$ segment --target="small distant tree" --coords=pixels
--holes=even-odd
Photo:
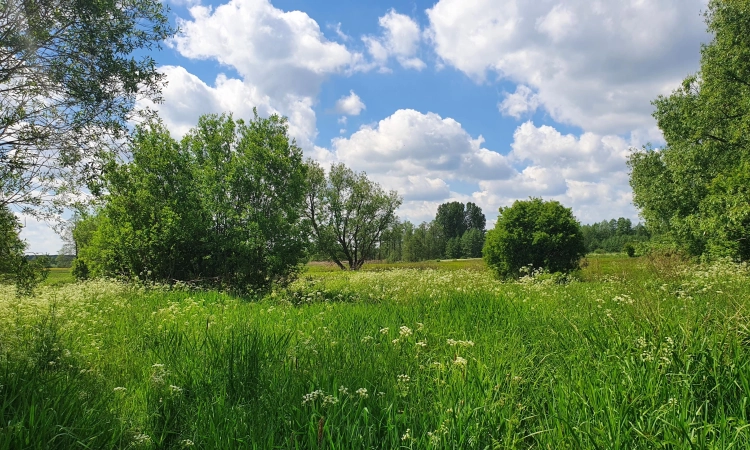
[[[443,228],[446,239],[461,237],[466,229],[466,220],[464,203],[455,201],[453,202],[444,203],[438,206],[435,221],[438,224]]]
[[[571,209],[565,207],[556,201],[544,201],[538,197],[523,201],[517,201],[510,207],[499,209],[499,215],[494,228],[488,232],[483,250],[484,257],[488,265],[502,277],[511,277],[518,276],[522,267],[542,268],[552,272],[566,272],[578,268],[580,259],[585,253],[585,247],[580,225],[573,215]]]
[[[306,197],[305,215],[311,227],[319,251],[327,255],[342,269],[358,270],[364,263],[367,255],[371,254],[385,231],[395,223],[397,219],[395,212],[403,200],[395,191],[386,192],[376,183],[368,179],[364,172],[356,173],[342,164],[332,165],[327,177],[320,165],[310,160],[308,164],[308,191]]]
[[[481,208],[477,205],[471,202],[467,202],[465,209],[465,230],[477,230],[483,232],[485,231],[486,223],[486,218]]]

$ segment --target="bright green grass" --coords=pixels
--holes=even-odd
[[[72,283],[76,281],[72,274],[70,268],[50,268],[47,277],[44,284],[49,285],[58,285],[68,283]]]
[[[746,268],[728,265],[686,269],[675,262],[604,256],[592,258],[579,277],[588,281],[559,285],[527,279],[519,283],[499,283],[484,271],[396,269],[364,272],[306,273],[286,291],[280,291],[255,304],[213,292],[195,293],[141,290],[102,281],[42,288],[38,297],[17,301],[11,287],[0,292],[0,449],[41,448],[221,448],[291,448],[308,449],[401,448],[678,449],[687,448],[742,449],[750,447],[750,285]]]
[[[485,270],[486,266],[484,262],[480,257],[473,259],[439,260],[432,260],[416,262],[401,262],[391,263],[383,261],[372,261],[368,262],[362,266],[362,271],[379,271],[397,269],[423,269],[446,270]],[[311,262],[305,268],[305,272],[309,274],[314,274],[332,272],[340,272],[341,270],[338,266],[333,263],[327,262]]]

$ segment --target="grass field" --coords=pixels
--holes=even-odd
[[[499,282],[481,268],[481,260],[424,263],[411,268],[386,265],[357,273],[328,270],[325,266],[312,266],[287,290],[280,290],[255,303],[214,292],[189,292],[136,288],[109,281],[48,284],[34,298],[16,299],[12,287],[0,287],[0,449],[46,448],[209,448],[352,449],[356,448],[547,449],[750,448],[750,280],[747,268],[734,265],[690,266],[673,258],[629,258],[609,255],[588,258],[581,273],[565,285],[548,277],[528,278],[512,283]]]
[[[44,284],[50,286],[59,285],[67,283],[71,283],[75,281],[70,268],[50,268],[47,277]]]

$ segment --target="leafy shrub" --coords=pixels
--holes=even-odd
[[[544,201],[538,198],[534,198],[524,201],[516,201],[511,207],[501,208],[494,229],[488,232],[483,251],[485,261],[500,277],[516,277],[520,275],[521,268],[544,269],[550,272],[567,272],[578,268],[580,259],[585,253],[585,247],[580,225],[570,210],[556,201]]]
[[[71,271],[73,276],[78,280],[85,280],[89,278],[89,269],[87,265],[83,259],[76,258],[73,262]]]

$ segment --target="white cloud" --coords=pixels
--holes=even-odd
[[[328,28],[333,29],[336,34],[341,40],[346,41],[344,42],[348,41],[352,38],[341,30],[341,24],[340,22],[333,25],[328,24]]]
[[[524,115],[534,113],[539,106],[539,100],[537,95],[528,87],[524,85],[518,85],[514,93],[505,93],[505,99],[497,105],[503,115],[511,116],[519,120]]]
[[[362,53],[350,51],[345,45],[326,40],[317,23],[305,13],[298,11],[285,12],[272,6],[268,0],[232,0],[217,7],[195,6],[189,8],[191,19],[177,19],[181,32],[168,43],[182,55],[191,59],[214,60],[236,71],[240,78],[219,75],[211,86],[180,66],[166,66],[159,69],[167,75],[168,84],[164,91],[164,103],[159,105],[143,104],[157,109],[175,134],[182,134],[194,125],[200,114],[212,112],[234,112],[236,117],[252,117],[252,107],[257,106],[260,114],[278,113],[289,118],[290,133],[306,151],[311,151],[317,133],[315,113],[313,109],[321,85],[331,74],[346,74],[367,69]]]
[[[414,110],[398,110],[392,115],[382,120],[374,126],[364,126],[348,138],[337,138],[332,141],[332,150],[336,159],[357,170],[365,170],[369,173],[390,175],[402,177],[414,175],[430,178],[472,180],[501,178],[509,176],[512,171],[504,156],[481,147],[483,140],[481,136],[475,140],[462,128],[461,124],[450,118],[443,118],[433,113],[424,114]]]
[[[57,254],[62,247],[63,243],[59,236],[54,232],[49,224],[39,221],[32,217],[24,214],[16,213],[23,226],[20,233],[20,238],[28,244],[26,251],[27,254],[48,254],[52,255]]]
[[[474,138],[455,120],[412,110],[399,110],[376,124],[362,127],[350,136],[333,139],[330,150],[318,147],[314,156],[326,166],[333,162],[343,162],[355,170],[367,172],[369,177],[389,189],[395,189],[404,196],[405,202],[399,212],[401,217],[416,222],[434,217],[437,206],[447,201],[472,201],[481,206],[490,220],[494,219],[498,207],[511,205],[513,201],[532,196],[555,199],[572,208],[579,219],[590,222],[622,216],[637,219],[628,182],[626,160],[633,142],[615,135],[602,135],[590,132],[579,135],[565,134],[550,126],[539,126],[526,122],[517,127],[509,153],[505,155],[483,147],[484,142],[481,136]]]
[[[304,12],[298,11],[285,12],[274,7],[266,0],[232,0],[218,7],[196,6],[190,9],[192,20],[177,20],[181,33],[171,40],[171,45],[186,57],[196,59],[214,59],[237,70],[246,82],[250,82],[272,96],[286,95],[315,96],[320,84],[327,75],[351,70],[362,60],[362,55],[348,50],[344,45],[329,41],[324,37],[318,24]]]
[[[473,194],[478,204],[490,207],[493,213],[500,206],[508,206],[515,200],[532,196],[558,200],[568,207],[572,207],[577,217],[585,223],[622,216],[636,219],[637,215],[632,203],[632,197],[626,165],[631,142],[615,135],[599,135],[591,132],[576,136],[569,134],[564,135],[552,127],[546,126],[537,127],[529,121],[517,127],[509,158],[518,168],[518,172],[506,180],[483,180],[479,182],[480,189]]]
[[[343,114],[356,116],[360,114],[362,110],[366,109],[366,105],[362,101],[359,96],[355,94],[353,90],[351,90],[349,95],[341,98],[336,102],[336,111]],[[347,123],[345,118],[343,123]]]
[[[408,69],[421,70],[426,67],[426,63],[416,56],[421,39],[422,33],[418,24],[410,17],[396,12],[392,9],[379,19],[379,24],[383,31],[380,37],[368,36],[363,36],[362,39],[367,48],[368,52],[383,71],[387,71],[387,62],[390,57],[395,57],[401,66]]]
[[[705,8],[707,0],[594,1],[584,0],[521,2],[514,0],[440,0],[427,13],[430,24],[427,32],[436,52],[443,62],[456,68],[479,82],[486,81],[488,72],[535,90],[539,103],[556,121],[581,127],[585,130],[605,134],[622,134],[654,128],[650,102],[658,95],[673,90],[685,75],[698,69],[700,43],[708,39],[700,12]]]

